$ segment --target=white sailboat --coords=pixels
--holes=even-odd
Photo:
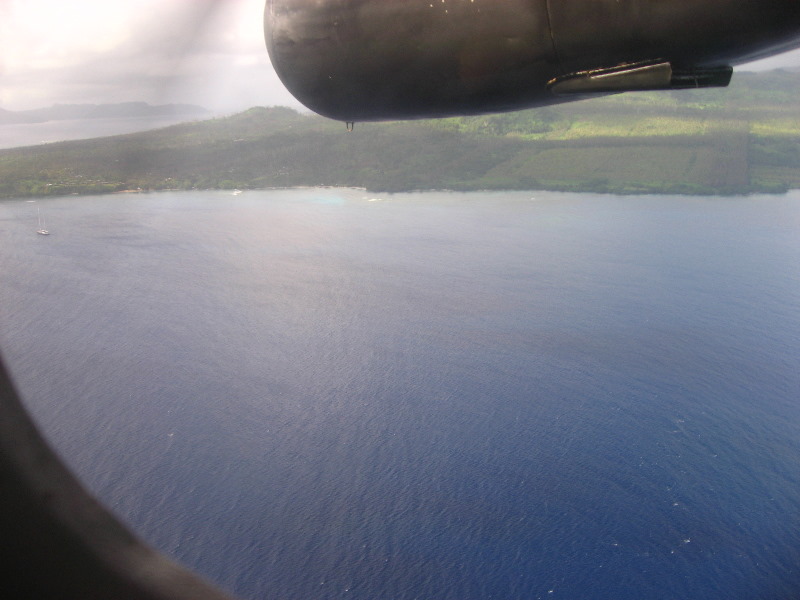
[[[44,235],[50,235],[50,232],[46,228],[46,224],[40,212],[40,209],[37,205],[37,212],[39,229],[37,230],[37,234]]]

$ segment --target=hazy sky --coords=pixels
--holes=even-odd
[[[152,103],[188,102],[223,111],[238,110],[256,105],[298,105],[279,81],[270,64],[263,37],[263,0],[0,0],[0,107],[10,110],[37,108],[57,103],[99,103],[143,100]]]
[[[264,44],[262,19],[264,0],[0,0],[0,108],[15,110],[44,107],[57,103],[99,103],[143,100],[151,103],[188,102],[226,113],[258,105],[282,105],[299,106],[281,84],[272,68]],[[800,66],[799,51],[769,60],[760,67]]]

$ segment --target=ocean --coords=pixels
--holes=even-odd
[[[355,189],[299,189],[243,192],[201,191],[2,201],[0,205],[0,346],[31,412],[65,460],[98,497],[145,540],[243,599],[430,600],[636,599],[780,600],[800,597],[800,195],[736,197],[626,197],[538,192],[376,194]],[[38,206],[52,235],[36,236]]]
[[[52,143],[61,141],[78,140],[146,131],[193,120],[190,116],[153,116],[151,117],[102,118],[71,119],[47,121],[38,123],[0,124],[0,149]]]

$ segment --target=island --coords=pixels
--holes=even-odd
[[[381,193],[420,190],[549,190],[627,194],[722,194],[781,193],[800,185],[800,75],[783,70],[761,73],[736,73],[730,88],[620,94],[518,112],[458,118],[386,123],[356,123],[352,132],[342,123],[283,107],[257,107],[238,114],[171,126],[140,133],[0,150],[0,198],[120,192],[133,190],[256,189],[313,186],[358,187]]]

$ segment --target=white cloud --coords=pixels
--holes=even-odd
[[[190,102],[225,111],[237,110],[258,104],[297,104],[280,83],[271,66],[264,44],[262,26],[263,0],[71,0],[12,0],[2,5],[0,37],[3,41],[3,61],[0,65],[3,81],[0,91],[0,107],[18,110],[56,103],[144,101],[153,102]]]
[[[118,4],[88,0],[81,2],[54,2],[43,0],[11,0],[5,7],[3,23],[3,54],[8,69],[38,69],[59,66],[80,61],[82,56],[107,50],[114,47],[124,34],[123,21],[119,17],[124,14]],[[98,23],[103,23],[103,27],[89,27]]]
[[[752,71],[761,71],[775,69],[795,69],[800,68],[800,50],[794,50],[789,52],[743,65],[737,68],[737,70]]]

